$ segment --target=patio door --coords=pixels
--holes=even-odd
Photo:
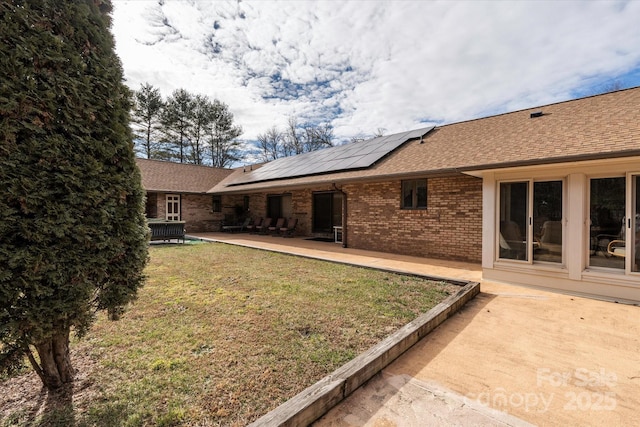
[[[640,173],[631,173],[626,176],[595,178],[590,178],[590,246],[589,267],[614,269],[628,273],[640,273]]]
[[[499,198],[498,255],[500,259],[523,261],[528,263],[539,262],[562,263],[564,251],[564,223],[563,218],[564,206],[564,182],[560,180],[537,181],[529,180],[512,182],[500,182],[499,187]]]
[[[336,192],[323,192],[321,193],[314,193],[313,198],[313,227],[312,231],[315,233],[334,233],[333,227],[338,226],[342,226],[342,193]]]
[[[180,195],[170,194],[166,194],[166,220],[171,221],[180,221]]]
[[[614,251],[609,247],[612,242],[624,241],[626,232],[624,228],[626,203],[626,180],[624,176],[614,177],[591,178],[589,183],[590,223],[590,238],[589,242],[590,248],[589,266],[625,270],[624,256],[612,256],[608,251]]]
[[[631,174],[631,203],[629,227],[629,241],[633,242],[629,249],[629,262],[632,272],[640,272],[640,174]]]

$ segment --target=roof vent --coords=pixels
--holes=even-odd
[[[535,118],[543,116],[543,112],[541,111],[538,111],[530,113],[530,118]]]

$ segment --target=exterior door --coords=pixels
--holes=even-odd
[[[529,263],[535,262],[562,263],[564,252],[564,181],[560,180],[536,181],[529,180],[516,182],[500,182],[498,249],[498,258],[522,261]]]
[[[321,193],[315,193],[313,196],[313,227],[312,231],[315,233],[322,233],[333,234],[333,226],[342,226],[342,194],[337,192],[325,192]]]
[[[180,221],[180,195],[170,194],[166,194],[166,220],[171,221]]]
[[[590,248],[589,267],[607,268],[625,270],[625,258],[624,253],[614,249],[610,244],[616,242],[622,242],[626,239],[625,214],[626,180],[624,176],[614,177],[592,178],[590,182],[590,238],[589,242]]]

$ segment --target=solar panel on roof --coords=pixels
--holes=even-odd
[[[368,168],[409,140],[422,137],[431,131],[434,126],[391,135],[378,137],[367,141],[356,142],[289,157],[281,158],[265,164],[256,170],[249,171],[228,185],[232,186],[273,180],[290,178],[358,169]]]

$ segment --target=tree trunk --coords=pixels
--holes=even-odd
[[[34,368],[39,375],[45,387],[50,391],[55,391],[73,382],[73,370],[70,358],[69,344],[70,328],[67,327],[60,330],[50,338],[35,345],[40,361],[39,366],[34,366]],[[32,358],[30,358],[32,365],[37,362]]]

